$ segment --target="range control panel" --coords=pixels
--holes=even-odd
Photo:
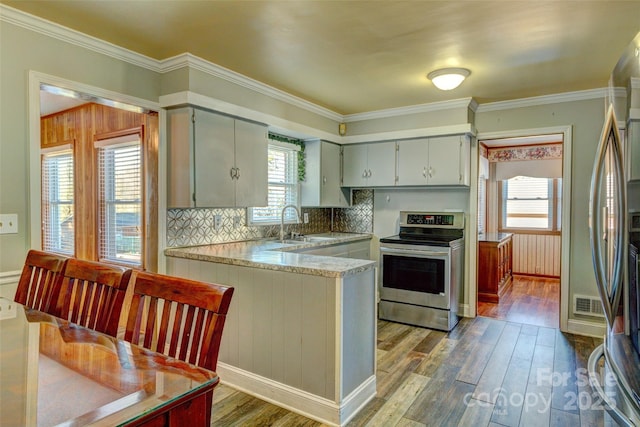
[[[435,213],[427,212],[412,212],[402,211],[400,214],[400,225],[403,226],[426,227],[433,228],[464,228],[464,212],[458,212]]]
[[[407,225],[453,225],[454,219],[453,215],[440,215],[418,214],[409,214],[407,218]]]

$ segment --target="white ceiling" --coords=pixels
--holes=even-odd
[[[4,4],[159,60],[187,52],[341,114],[352,114],[471,97],[482,103],[606,87],[618,59],[640,29],[640,1],[482,1],[320,1],[316,0],[278,1],[152,1],[0,0]],[[446,66],[467,67],[472,75],[457,89],[446,92],[435,89],[425,76],[429,71]]]

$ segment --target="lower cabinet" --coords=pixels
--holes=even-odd
[[[490,233],[479,239],[478,276],[478,301],[497,303],[504,294],[512,285],[512,234],[508,233]]]

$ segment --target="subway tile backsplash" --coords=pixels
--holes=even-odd
[[[258,226],[247,226],[247,210],[243,208],[189,208],[187,209],[169,209],[167,213],[167,247],[201,245],[273,237],[279,237],[280,225]],[[331,231],[369,233],[373,232],[373,190],[353,190],[353,206],[349,208],[334,208],[332,222],[332,208],[302,208],[301,214],[309,213],[309,224],[285,224],[285,232],[298,232],[304,234],[313,234]],[[216,215],[220,215],[221,220],[218,228],[214,228],[214,219]]]

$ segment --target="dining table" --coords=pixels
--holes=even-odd
[[[0,298],[0,427],[33,426],[210,426],[213,390],[220,380],[215,372],[148,350],[125,341],[69,322],[46,313],[31,309],[11,300]]]

